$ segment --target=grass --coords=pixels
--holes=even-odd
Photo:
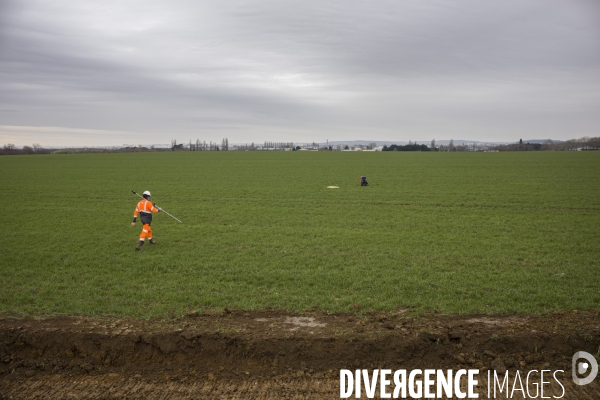
[[[554,310],[598,308],[600,304],[600,152],[443,153],[261,152],[180,152],[0,157],[0,202],[4,211],[0,223],[0,311],[17,315],[78,314],[144,317],[178,315],[193,309],[258,309],[270,307],[298,310],[314,307],[329,311],[351,311],[356,303],[364,310],[391,310],[408,307],[418,311],[436,309],[443,313],[534,313]],[[129,226],[137,199],[129,190],[151,190],[155,201],[185,223],[180,224],[161,213],[152,224],[157,245],[134,251],[141,226]],[[367,175],[371,186],[359,187],[359,175]]]

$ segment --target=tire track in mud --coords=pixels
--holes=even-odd
[[[72,379],[57,377],[41,380],[22,381],[9,386],[0,386],[1,394],[0,399],[120,399],[124,398],[133,399],[261,399],[269,400],[286,399],[340,399],[339,380],[331,379],[313,379],[307,378],[284,380],[211,381],[187,383],[169,382],[158,383],[132,379],[96,376],[88,376]],[[549,390],[545,390],[544,395],[553,398],[592,400],[600,399],[600,385],[593,383],[587,386],[577,386],[571,382],[564,385],[564,389],[553,387]],[[487,380],[480,380],[478,387],[479,398],[487,398]],[[497,394],[496,399],[524,399],[520,392],[515,392],[512,397],[502,394]],[[378,390],[375,398],[380,398]],[[366,398],[364,391],[361,398]],[[466,387],[461,388],[466,392]]]

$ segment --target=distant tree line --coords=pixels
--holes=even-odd
[[[291,142],[279,142],[265,141],[263,145],[264,150],[265,149],[276,149],[274,150],[281,149],[293,149],[295,145]]]
[[[578,139],[572,139],[565,141],[556,141],[548,140],[543,143],[523,143],[522,139],[517,143],[490,147],[490,150],[507,151],[553,151],[600,150],[600,137],[583,137]]]
[[[414,143],[410,140],[408,145],[399,145],[393,144],[389,146],[383,146],[382,151],[430,151],[433,149],[430,149],[427,145]],[[434,151],[436,150],[434,147]]]
[[[225,151],[229,150],[229,143],[227,138],[223,138],[221,144],[220,148],[218,144],[219,143],[210,141],[208,144],[206,141],[200,141],[198,138],[194,144],[190,139],[189,144],[178,143],[174,138],[171,142],[171,151],[179,151],[183,150],[192,151],[218,151],[222,150]]]
[[[25,154],[25,155],[30,154],[49,154],[51,151],[43,148],[39,143],[35,143],[30,146],[24,146],[19,149],[13,144],[9,143],[4,145],[0,150],[0,155]]]
[[[436,146],[435,139],[431,141],[431,146],[410,141],[407,145],[395,145],[383,146],[382,151],[438,151],[442,152],[479,151],[551,151],[600,150],[600,137],[583,137],[564,141],[556,141],[548,140],[542,143],[524,143],[522,139],[517,143],[494,146],[478,143],[455,145],[453,140],[449,141],[448,145],[442,145]],[[18,149],[13,143],[4,144],[0,149],[0,155],[57,154],[84,153],[133,152],[172,151],[184,150],[193,151],[223,151],[230,150],[229,140],[224,137],[220,146],[215,142],[209,142],[197,140],[188,144],[179,143],[175,140],[171,140],[171,146],[160,146],[124,145],[120,147],[91,147],[52,149],[45,149],[38,142]],[[303,146],[296,146],[291,142],[265,142],[262,147],[253,143],[249,144],[232,146],[232,150],[264,150],[268,149],[283,150],[297,150],[304,149],[324,151],[343,150],[350,150],[349,145],[322,146],[317,143]],[[357,145],[356,149],[375,149],[376,143],[371,143],[367,146]]]
[[[122,147],[79,147],[59,148],[47,149],[38,144],[34,144],[31,146],[23,146],[22,148],[18,148],[13,144],[4,144],[0,149],[0,155],[12,155],[45,154],[67,154],[90,153],[108,153],[131,152],[141,152],[164,151],[168,149],[162,148],[156,148],[153,146],[147,147],[143,146],[125,145]]]

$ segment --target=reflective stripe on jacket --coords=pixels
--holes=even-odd
[[[150,223],[152,219],[152,213],[157,213],[158,209],[149,201],[144,199],[138,203],[134,212],[134,218],[141,214],[141,219],[142,223]]]

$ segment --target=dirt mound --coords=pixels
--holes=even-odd
[[[571,358],[577,350],[597,354],[600,350],[600,320],[598,312],[572,312],[543,315],[491,316],[436,316],[414,317],[405,312],[356,315],[315,313],[295,314],[273,311],[251,312],[227,312],[214,315],[200,315],[193,313],[172,321],[145,321],[109,318],[100,319],[82,318],[18,319],[6,317],[0,320],[0,398],[29,398],[39,395],[52,398],[83,397],[116,398],[128,397],[145,398],[177,397],[188,398],[339,398],[339,369],[453,369],[478,368],[484,376],[488,369],[502,370],[563,369],[570,378]],[[600,398],[599,386],[595,383],[582,388],[567,388],[567,394],[574,390],[579,398]]]

